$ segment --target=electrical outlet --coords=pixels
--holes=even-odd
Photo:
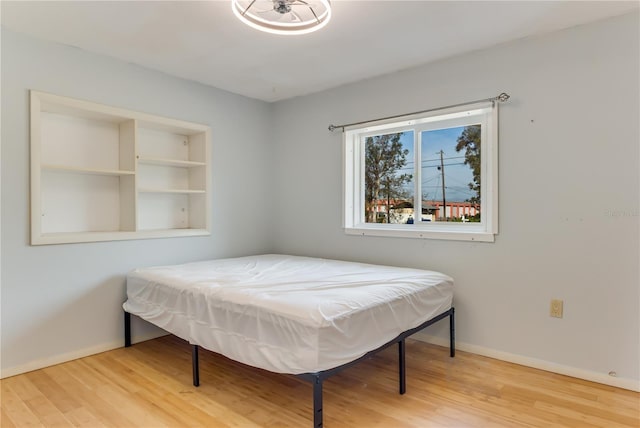
[[[553,299],[550,304],[550,316],[553,317],[559,318],[563,318],[563,300]]]

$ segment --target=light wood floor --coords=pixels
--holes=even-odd
[[[274,374],[242,365],[210,352],[201,351],[201,387],[192,387],[190,349],[188,344],[172,336],[161,338],[2,380],[1,413],[0,425],[4,428],[37,426],[128,427],[311,427],[311,385],[291,376]],[[393,347],[327,380],[324,386],[324,421],[326,427],[553,427],[640,427],[640,394],[524,367],[458,351],[454,359],[449,358],[447,349],[415,341],[407,340],[407,395],[397,394],[397,348]]]

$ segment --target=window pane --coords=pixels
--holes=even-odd
[[[414,215],[414,183],[413,179],[414,171],[414,131],[405,131],[405,132],[372,136],[365,138],[365,223],[413,223]]]
[[[436,222],[441,221],[471,223],[481,222],[480,203],[480,176],[481,124],[426,131],[421,132],[421,156],[422,221],[429,221]]]

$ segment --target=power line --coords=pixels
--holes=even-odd
[[[452,166],[465,165],[465,163],[461,162],[457,162],[459,163],[451,163],[445,164],[442,166]],[[406,166],[408,167],[399,168],[398,171],[402,171],[407,170],[413,171],[415,168],[412,166]],[[422,169],[431,168],[437,168],[441,166],[442,165],[429,165],[427,166],[421,166]]]
[[[468,185],[472,183],[464,183],[456,178],[457,177],[453,177],[449,176],[449,178],[456,182],[461,184],[462,185],[466,186],[468,189]]]
[[[451,163],[440,165],[436,165],[430,166],[432,165],[426,166],[422,166],[423,170],[425,168],[436,168],[440,166],[452,166],[461,165],[465,165],[465,163],[461,162],[457,162],[459,163]]]
[[[443,158],[444,160],[457,159],[465,158],[465,156],[452,156],[450,157],[445,157]],[[421,161],[423,162],[438,162],[441,160],[438,158],[434,159],[427,159]]]

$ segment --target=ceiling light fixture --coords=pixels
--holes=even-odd
[[[288,35],[304,34],[319,30],[327,24],[331,17],[331,7],[330,0],[232,0],[232,9],[235,15],[244,23],[258,30],[275,34]]]

